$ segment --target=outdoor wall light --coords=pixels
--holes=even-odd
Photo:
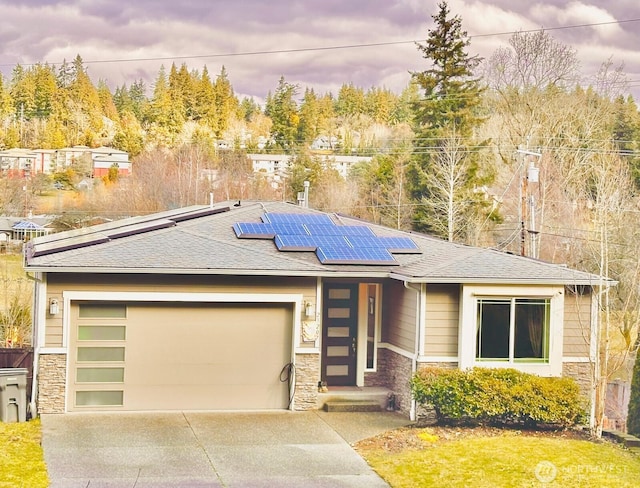
[[[310,318],[315,316],[315,306],[311,303],[309,302],[305,302],[305,306],[304,311],[306,318]]]
[[[59,304],[57,299],[53,298],[50,300],[49,307],[49,311],[50,315],[57,315],[59,312]]]

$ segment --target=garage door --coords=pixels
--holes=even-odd
[[[283,409],[288,407],[288,385],[279,375],[291,358],[293,314],[291,304],[259,304],[99,303],[73,302],[71,308],[72,321],[68,410],[202,410]]]

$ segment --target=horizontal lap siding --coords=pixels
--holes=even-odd
[[[589,357],[590,351],[591,323],[590,325],[591,309],[591,300],[592,296],[590,293],[577,295],[567,291],[565,295],[563,351],[563,357]]]
[[[458,357],[459,307],[460,289],[458,285],[427,285],[426,310],[425,355],[431,356]]]
[[[401,282],[387,282],[384,287],[384,296],[382,337],[383,341],[409,352],[415,351],[416,318],[417,302],[417,294],[415,291],[406,289]]]

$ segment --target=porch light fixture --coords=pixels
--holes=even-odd
[[[49,307],[49,311],[50,315],[57,315],[59,312],[59,304],[57,299],[53,298],[50,300]]]
[[[304,312],[306,317],[310,318],[315,316],[315,308],[313,304],[309,302],[305,302]]]

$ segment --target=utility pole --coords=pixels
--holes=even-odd
[[[530,161],[529,166],[525,168],[522,176],[521,189],[520,229],[520,252],[521,256],[526,256],[526,238],[528,232],[530,239],[530,244],[529,249],[531,257],[537,258],[537,242],[536,240],[538,232],[535,228],[535,201],[533,195],[529,196],[529,183],[538,183],[539,179],[539,168],[535,166],[534,162]],[[518,149],[516,153],[524,155],[542,157],[541,153],[525,150]],[[527,220],[527,215],[529,218],[529,229],[526,228]],[[525,160],[521,163],[521,167],[524,167]]]

